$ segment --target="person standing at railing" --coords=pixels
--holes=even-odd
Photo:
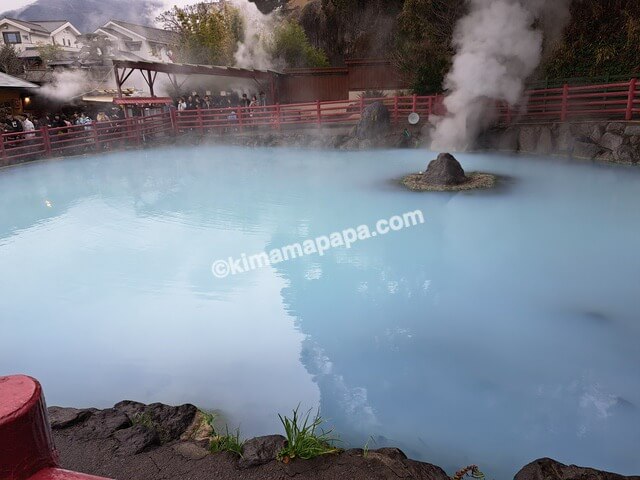
[[[181,112],[181,111],[185,111],[187,109],[187,105],[186,101],[184,97],[180,97],[178,100],[177,105],[177,110]]]
[[[35,126],[33,122],[31,120],[29,116],[26,116],[26,117],[22,124],[23,126],[23,130],[26,132],[32,132],[30,133],[26,133],[25,136],[26,139],[31,139],[35,138]]]

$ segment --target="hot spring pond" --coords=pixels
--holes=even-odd
[[[0,170],[0,375],[21,372],[41,379],[50,405],[107,407],[122,399],[179,404],[186,402],[223,411],[231,427],[240,426],[243,437],[281,432],[277,414],[318,406],[347,447],[399,445],[409,456],[439,464],[451,474],[459,467],[477,462],[490,478],[507,479],[532,459],[545,456],[626,474],[640,474],[640,169],[501,155],[460,155],[466,170],[483,170],[510,177],[499,190],[436,194],[407,192],[391,180],[424,168],[434,154],[425,151],[327,152],[212,147],[123,153],[43,162]],[[210,266],[217,259],[257,253],[418,209],[424,211],[425,224],[340,248],[223,279],[214,278]]]

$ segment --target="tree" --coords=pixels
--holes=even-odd
[[[272,38],[267,49],[274,61],[282,63],[287,67],[294,68],[299,68],[322,67],[329,66],[328,60],[324,51],[311,45],[302,27],[295,20],[286,20],[274,29]]]
[[[406,0],[398,19],[399,34],[394,53],[394,59],[397,67],[410,78],[414,93],[421,94],[433,93],[441,91],[444,78],[450,67],[452,58],[455,53],[452,46],[452,38],[458,21],[466,11],[466,0]]]
[[[24,73],[23,62],[19,57],[15,49],[12,45],[3,45],[0,49],[0,71],[7,74],[12,75],[18,75]]]
[[[160,15],[157,20],[163,24],[166,29],[177,32],[180,37],[176,50],[178,60],[182,62],[206,64],[232,64],[237,42],[243,38],[244,27],[242,19],[237,9],[223,1],[219,4],[204,2],[182,8],[174,6],[172,10],[167,11]]]
[[[62,50],[60,46],[56,44],[39,44],[37,48],[38,54],[44,65],[48,65],[50,62],[55,61],[61,59],[63,55]]]
[[[103,34],[89,33],[79,36],[78,40],[82,47],[78,56],[81,62],[86,64],[91,63],[104,65],[112,55],[112,51],[113,47],[110,38]]]

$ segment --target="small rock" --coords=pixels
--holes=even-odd
[[[120,456],[129,456],[136,455],[143,452],[153,446],[160,445],[160,440],[156,430],[142,425],[134,425],[136,426],[116,431],[112,437],[120,442],[115,453]]]
[[[286,438],[280,435],[271,435],[269,436],[257,437],[246,441],[243,446],[243,452],[242,457],[239,462],[239,467],[244,469],[261,465],[268,463],[276,459],[277,454],[286,446]]]
[[[627,477],[616,474],[583,467],[579,467],[574,465],[568,466],[548,458],[541,458],[525,466],[515,475],[514,480],[576,480],[580,479],[591,480],[640,480],[640,476],[635,476]]]
[[[57,407],[48,407],[48,415],[51,428],[55,430],[68,428],[84,421],[94,412],[88,409],[81,409]]]
[[[174,446],[174,450],[184,457],[191,460],[199,460],[209,455],[209,451],[206,449],[196,444],[188,442],[180,443]]]
[[[603,136],[598,143],[603,147],[608,149],[614,151],[624,144],[624,137],[615,133],[607,132]]]
[[[458,185],[467,181],[467,178],[463,169],[459,162],[449,153],[442,153],[438,155],[437,159],[430,162],[426,171],[423,175],[423,178],[426,183],[434,185]]]

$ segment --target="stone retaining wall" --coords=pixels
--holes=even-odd
[[[544,155],[558,155],[571,156],[575,158],[627,164],[638,164],[640,160],[640,123],[602,122],[585,122],[583,123],[558,123],[546,125],[521,125],[511,126],[502,130],[494,130],[487,133],[481,140],[481,148]]]

